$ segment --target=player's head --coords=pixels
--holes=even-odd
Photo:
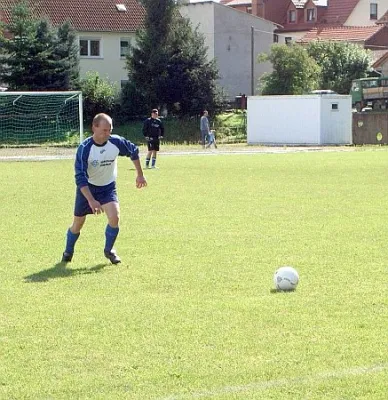
[[[203,113],[204,116],[207,116],[208,115],[208,111],[206,110],[204,110]]]
[[[158,118],[158,110],[156,109],[152,109],[151,113],[151,117],[154,118]]]
[[[109,115],[102,113],[98,113],[94,118],[92,123],[93,139],[99,144],[101,144],[107,141],[112,131],[113,127],[112,119]]]

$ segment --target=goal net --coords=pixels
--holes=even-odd
[[[74,147],[79,144],[83,137],[82,92],[0,92],[0,158],[37,157],[74,154]]]

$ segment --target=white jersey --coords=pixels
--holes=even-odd
[[[97,186],[105,186],[115,181],[117,177],[117,156],[125,156],[129,157],[133,160],[139,159],[139,151],[137,146],[123,137],[116,135],[111,135],[106,143],[99,145],[95,143],[92,137],[88,138],[78,147],[75,164],[75,176],[77,187],[87,186],[88,183]]]

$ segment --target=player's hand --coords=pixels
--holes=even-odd
[[[94,201],[90,201],[89,204],[90,207],[93,212],[93,214],[97,215],[102,213],[104,212],[101,205],[97,200],[92,200]]]
[[[148,186],[147,185],[146,177],[138,175],[140,176],[137,176],[136,181],[136,187],[140,189],[140,188]]]

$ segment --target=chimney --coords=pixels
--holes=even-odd
[[[257,16],[263,18],[265,18],[265,6],[264,1],[266,0],[252,0],[252,15]]]

